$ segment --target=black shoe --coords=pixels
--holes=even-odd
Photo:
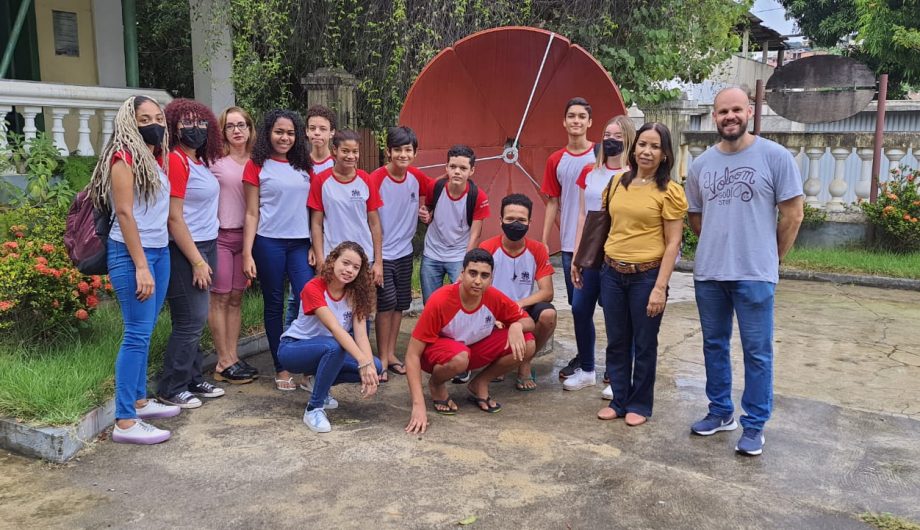
[[[240,360],[236,363],[239,365],[246,371],[251,373],[254,377],[255,376],[259,374],[258,369],[257,369],[243,360]]]
[[[452,384],[462,384],[466,383],[470,381],[472,377],[471,371],[467,371],[452,377]]]
[[[577,357],[571,359],[565,367],[560,370],[559,375],[559,379],[565,379],[574,375],[576,368],[580,367],[580,363]]]
[[[242,384],[251,383],[253,380],[253,374],[242,366],[240,362],[228,367],[221,371],[215,371],[214,376],[214,380],[226,382],[232,384]]]
[[[225,395],[225,390],[206,381],[201,382],[196,384],[195,383],[189,384],[188,391],[200,398],[216,398]]]

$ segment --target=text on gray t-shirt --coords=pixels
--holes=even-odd
[[[686,184],[689,213],[702,213],[702,228],[695,257],[694,280],[733,281],[742,280],[778,282],[777,219],[777,204],[803,194],[802,177],[794,159],[788,150],[776,143],[761,137],[755,137],[754,144],[738,152],[726,154],[713,146],[692,162]]]

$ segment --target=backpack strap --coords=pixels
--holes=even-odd
[[[468,180],[469,186],[466,199],[466,218],[468,226],[472,226],[474,211],[477,203],[478,195],[478,188],[473,180]],[[431,202],[427,205],[433,216],[435,207],[445,189],[448,179],[446,176],[435,181],[431,195]]]

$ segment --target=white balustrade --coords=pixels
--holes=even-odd
[[[12,109],[12,107],[8,105],[0,105],[0,150],[5,149],[7,145],[7,129],[5,117]]]
[[[114,127],[113,125],[117,110],[103,110],[102,140],[100,150],[107,144],[110,138],[113,133]]]
[[[869,200],[871,192],[871,175],[873,160],[874,148],[858,148],[856,152],[861,161],[859,181],[857,183],[854,190],[857,197],[862,200]]]
[[[94,156],[95,154],[90,138],[90,134],[89,119],[96,114],[94,109],[84,109],[78,109],[79,121],[79,140],[77,148],[78,154],[82,156]]]
[[[830,150],[835,162],[834,177],[828,188],[831,199],[825,206],[828,211],[845,211],[843,196],[847,193],[848,185],[845,179],[845,163],[851,152],[850,148],[837,147]]]
[[[899,168],[901,160],[905,157],[906,151],[902,149],[898,148],[892,148],[890,149],[886,149],[884,153],[886,157],[889,161],[889,170],[891,170]]]
[[[51,110],[53,124],[52,125],[52,132],[54,144],[55,146],[61,154],[66,156],[69,152],[65,138],[65,130],[63,124],[64,117],[70,112],[71,109],[59,107],[52,107]]]
[[[56,147],[64,154],[69,154],[68,140],[77,142],[76,150],[81,155],[93,155],[101,149],[111,136],[113,129],[113,120],[118,110],[126,99],[137,94],[146,94],[156,98],[163,106],[173,99],[163,90],[85,86],[13,80],[0,80],[0,127],[2,127],[2,119],[8,112],[13,111],[22,116],[23,134],[26,140],[34,138],[38,132],[36,117],[44,111],[46,128],[50,133]],[[70,129],[71,125],[64,119],[72,112],[77,112],[77,130]],[[7,141],[4,131],[0,129],[0,149]],[[90,119],[100,113],[102,118],[97,125]]]
[[[820,177],[820,173],[819,162],[825,153],[825,148],[811,147],[804,150],[809,160],[808,178],[803,185],[806,204],[815,207],[821,207],[823,206],[818,197],[822,188],[822,183]]]

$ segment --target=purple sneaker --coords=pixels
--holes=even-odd
[[[135,409],[138,418],[143,420],[161,418],[167,418],[177,416],[181,411],[180,407],[173,405],[166,405],[152,399],[148,399],[147,404],[143,407]]]
[[[116,424],[112,434],[112,441],[118,443],[149,445],[161,443],[169,439],[171,435],[170,431],[159,429],[140,420],[136,420],[134,425],[127,429],[121,429]]]

